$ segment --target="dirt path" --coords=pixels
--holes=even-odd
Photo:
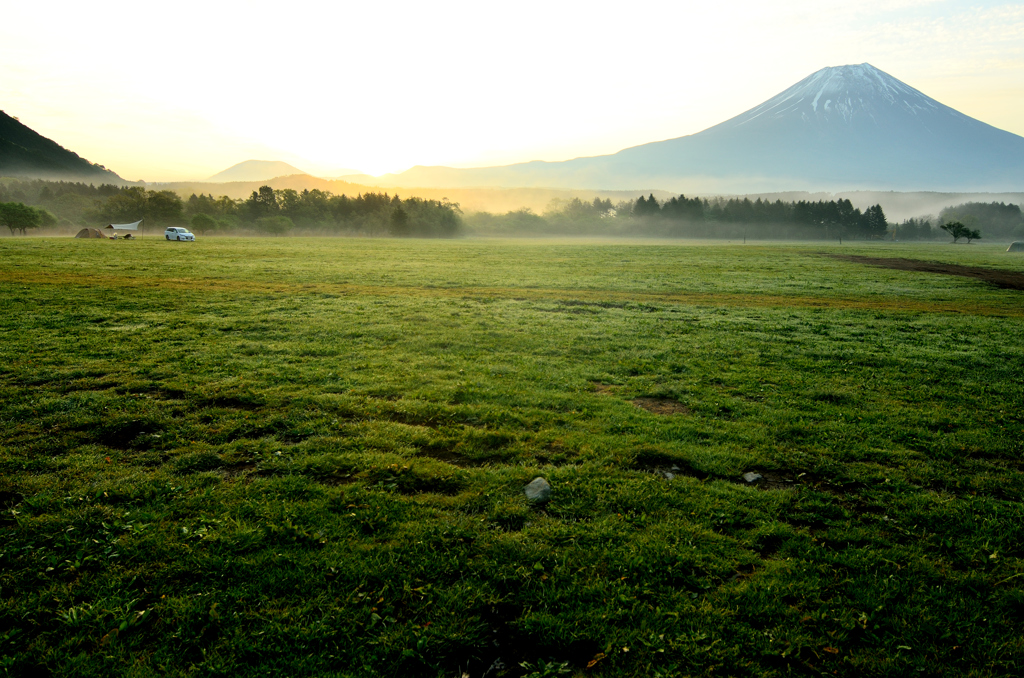
[[[902,258],[889,258],[849,255],[827,254],[825,256],[852,262],[900,270],[934,273],[967,277],[977,279],[1005,289],[1024,290],[1024,273],[1003,270],[926,261]]]

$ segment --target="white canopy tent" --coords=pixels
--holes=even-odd
[[[135,222],[124,224],[109,224],[105,227],[108,229],[121,230],[139,230],[141,224],[143,220],[140,220]]]
[[[108,224],[104,230],[112,230],[113,232],[112,238],[117,239],[119,238],[117,231],[139,231],[144,220],[139,220],[135,222],[120,224]],[[130,233],[126,233],[121,236],[126,239],[134,239],[134,236]]]

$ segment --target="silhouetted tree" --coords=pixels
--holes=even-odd
[[[888,229],[888,223],[882,207],[877,204],[868,208],[864,215],[864,230],[867,235],[872,236],[884,236]]]
[[[955,221],[946,223],[940,225],[940,228],[950,234],[953,238],[953,243],[955,243],[961,238],[965,238],[969,244],[972,240],[981,238],[979,229],[972,229],[960,222]]]
[[[633,216],[642,217],[655,215],[659,213],[661,208],[656,198],[651,193],[646,200],[642,195],[637,200],[632,210]]]
[[[250,220],[254,222],[261,218],[272,216],[279,212],[279,207],[274,189],[268,186],[261,186],[258,191],[254,191],[246,201],[244,207]]]
[[[0,203],[0,222],[10,229],[12,236],[19,230],[24,236],[29,229],[38,228],[43,220],[42,213],[31,206],[18,202]]]

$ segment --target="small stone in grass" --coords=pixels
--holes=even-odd
[[[761,475],[755,472],[747,472],[742,475],[744,480],[748,483],[753,483],[758,480],[762,479]]]
[[[537,477],[528,484],[525,488],[525,493],[528,500],[535,503],[543,503],[549,500],[551,492],[551,486],[543,477]]]

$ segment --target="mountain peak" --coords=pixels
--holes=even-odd
[[[846,126],[860,123],[878,125],[892,122],[893,117],[913,116],[927,118],[934,115],[967,117],[945,106],[903,82],[867,63],[822,68],[758,106],[720,125],[736,127],[752,123],[763,124],[770,120],[797,119],[805,123],[814,122],[822,126]]]
[[[283,161],[253,160],[248,160],[239,163],[210,177],[207,181],[215,183],[262,181],[268,180],[283,176],[288,176],[307,173]]]

